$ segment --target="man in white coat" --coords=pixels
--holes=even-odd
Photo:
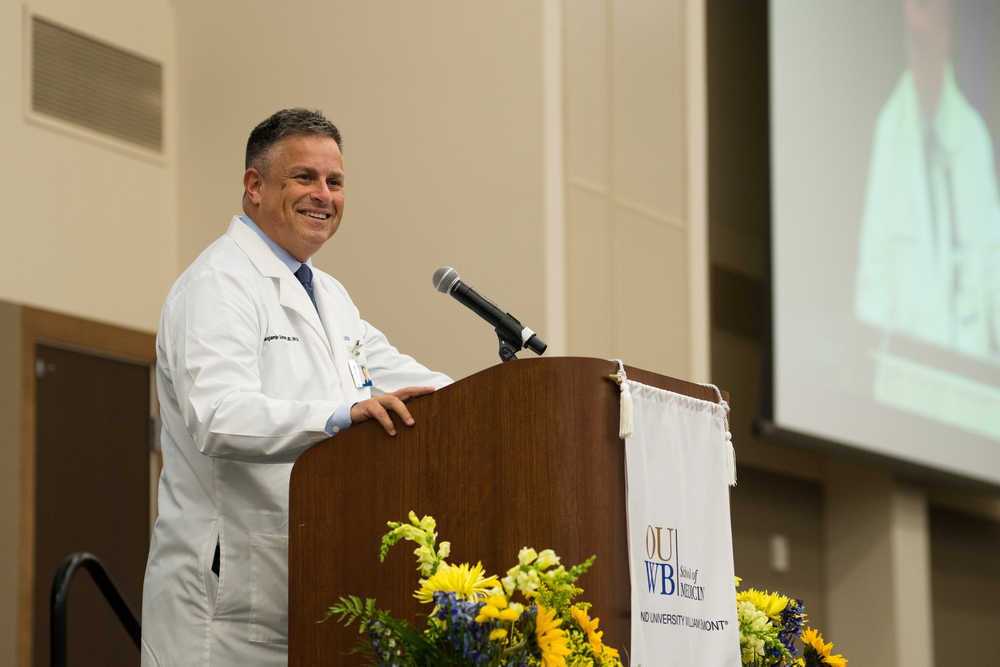
[[[859,246],[854,308],[857,319],[872,326],[975,357],[997,357],[1000,352],[1000,203],[991,137],[983,119],[959,89],[950,59],[951,29],[951,0],[904,0],[907,68],[880,114],[876,125]]]
[[[363,320],[339,281],[311,266],[310,258],[337,231],[344,210],[344,173],[338,129],[318,112],[294,109],[277,112],[252,131],[247,146],[242,217],[234,217],[226,234],[205,250],[177,281],[164,302],[157,339],[157,387],[161,403],[163,468],[159,491],[159,510],[148,559],[142,605],[142,663],[144,667],[186,665],[285,665],[287,661],[287,575],[288,485],[292,463],[308,447],[364,420],[377,419],[391,436],[395,433],[390,411],[410,427],[414,422],[403,403],[451,382],[396,351],[379,331]]]

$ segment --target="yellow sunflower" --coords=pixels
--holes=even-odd
[[[830,655],[833,647],[833,643],[824,643],[823,639],[820,633],[810,628],[806,628],[802,636],[802,640],[805,645],[810,646],[819,654],[825,664],[831,667],[845,667],[848,660],[842,657],[842,654]]]
[[[749,601],[770,618],[777,621],[781,612],[785,609],[789,601],[789,598],[778,593],[768,593],[751,589],[737,593],[737,602]]]
[[[603,631],[598,631],[599,618],[590,619],[589,615],[586,611],[575,606],[570,606],[571,614],[573,618],[580,626],[583,631],[587,634],[588,640],[591,645],[594,656],[597,657],[603,654],[617,658],[619,651],[602,644]]]
[[[443,564],[434,575],[427,579],[421,581],[421,588],[414,594],[421,602],[428,603],[433,602],[433,595],[434,591],[455,592],[459,598],[470,600],[484,599],[497,585],[497,576],[484,577],[482,564],[478,563],[473,567],[466,563],[456,566],[447,566]]]
[[[566,667],[565,656],[572,654],[568,644],[570,639],[565,636],[565,632],[557,627],[562,623],[562,619],[555,619],[555,609],[547,610],[544,606],[538,605],[537,612],[535,634],[540,653],[542,667]]]

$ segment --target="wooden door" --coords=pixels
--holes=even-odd
[[[85,550],[98,556],[137,617],[140,611],[143,576],[149,544],[149,518],[150,366],[42,344],[35,345],[35,413],[36,455],[33,634],[33,665],[40,667],[49,664],[49,602],[52,578],[61,562],[72,553]],[[68,662],[71,667],[137,665],[140,654],[88,575],[80,571],[71,585],[68,612]]]

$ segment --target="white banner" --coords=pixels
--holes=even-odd
[[[725,414],[723,406],[626,380],[633,402],[633,434],[626,442],[627,497],[632,608],[631,664],[646,667],[737,667],[741,665],[735,594],[732,540],[729,508]]]

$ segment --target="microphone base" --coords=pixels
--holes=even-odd
[[[501,334],[497,332],[499,343],[499,355],[502,362],[505,362],[513,360],[517,360],[516,353],[519,348],[508,343]]]

